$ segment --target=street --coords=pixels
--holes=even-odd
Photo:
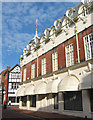
[[[18,106],[8,106],[7,109],[3,109],[3,106],[2,109],[2,120],[17,120],[15,119],[20,120],[27,120],[25,119],[30,120],[81,120],[85,118],[80,118],[71,116],[63,115],[55,113],[40,112],[38,111],[24,110],[18,108]]]
[[[3,109],[2,107],[2,119],[10,119],[8,120],[12,119],[10,120],[14,119],[13,120],[17,119],[18,120],[18,119],[22,120],[25,119],[30,120],[28,119],[36,120],[40,120],[40,119],[36,117],[29,114],[30,113],[24,113],[23,111],[16,109],[18,110],[14,109],[11,109],[8,105],[7,109]]]
[[[0,92],[0,120],[1,120],[2,116],[2,105],[1,107],[2,97]]]

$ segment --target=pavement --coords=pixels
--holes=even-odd
[[[8,106],[7,109],[3,109],[3,106],[2,109],[2,120],[15,120],[15,119],[19,120],[17,119],[22,120],[71,120],[69,119],[74,120],[82,120],[85,118],[82,118],[71,116],[61,114],[55,113],[44,112],[38,111],[27,110],[19,109],[19,107],[17,106]]]
[[[0,92],[0,120],[1,120],[2,116],[2,107],[1,105],[2,101],[2,97]]]

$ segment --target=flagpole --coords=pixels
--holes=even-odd
[[[38,36],[37,31],[38,23],[38,19],[36,19],[36,38]]]
[[[36,19],[36,37],[38,37],[37,31],[38,23],[38,19]],[[38,50],[37,52],[37,78],[38,76]]]

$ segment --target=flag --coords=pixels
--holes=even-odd
[[[36,19],[36,28],[38,25],[38,19]]]

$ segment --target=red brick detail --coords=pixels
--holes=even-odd
[[[41,67],[42,69],[41,64],[42,66],[41,61],[43,58],[46,58],[46,72],[48,73],[52,72],[52,54],[55,52],[59,53],[58,54],[58,67],[59,69],[65,67],[66,65],[66,58],[65,51],[65,47],[71,44],[73,44],[74,54],[74,63],[77,64],[77,60],[76,62],[77,57],[77,53],[76,40],[76,36],[75,36],[71,38],[58,46],[54,48],[46,53],[39,57],[38,58],[38,76],[42,75],[41,74]],[[91,28],[88,28],[85,30],[78,34],[78,38],[80,53],[80,60],[84,60],[85,58],[84,44],[83,37],[93,32],[93,26],[89,27]],[[31,78],[31,65],[34,64],[35,64],[35,77],[37,77],[37,59],[33,60],[33,61],[29,63],[25,66],[22,67],[22,81],[23,79],[23,72],[26,67],[27,69],[27,78],[29,77],[30,80]]]
[[[5,101],[7,101],[8,93],[7,94],[8,88],[8,79],[9,75],[8,70],[6,74],[5,73],[4,82],[4,87],[5,95],[4,93]]]
[[[80,60],[86,59],[85,58],[85,54],[84,45],[84,41],[83,37],[93,32],[93,26],[92,26],[88,28],[84,31],[80,33],[79,32],[78,38],[79,42],[80,54]]]

